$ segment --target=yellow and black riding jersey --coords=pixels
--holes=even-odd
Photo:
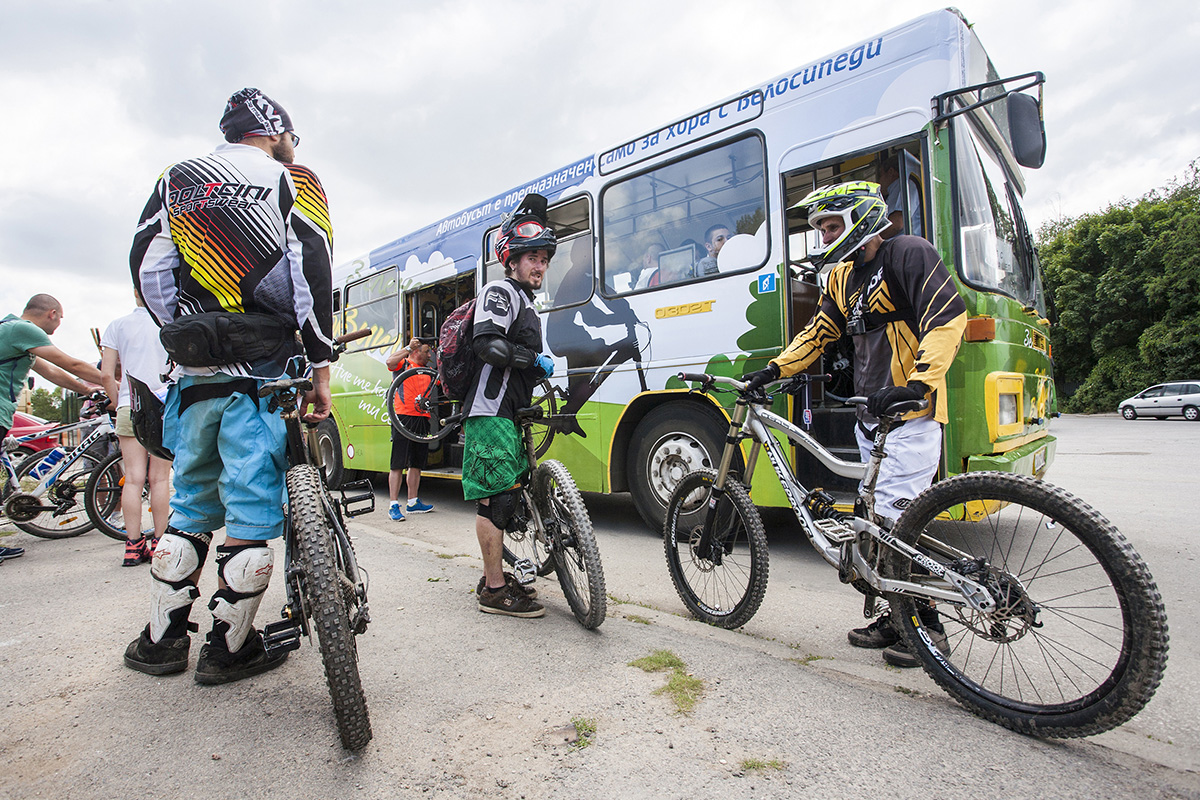
[[[966,308],[949,273],[933,246],[921,237],[902,235],[885,241],[869,263],[841,262],[830,271],[826,288],[815,316],[774,361],[783,376],[794,375],[812,364],[827,346],[849,332],[854,343],[855,366],[854,385],[855,394],[864,395],[888,386],[903,386],[917,380],[929,387],[934,419],[946,423],[945,376],[960,344],[967,318]],[[866,425],[875,423],[860,406],[859,416]],[[909,416],[921,416],[930,412],[920,412]]]

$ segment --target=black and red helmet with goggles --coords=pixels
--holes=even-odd
[[[541,195],[530,193],[525,196],[516,210],[503,221],[494,241],[495,253],[500,263],[507,267],[510,260],[525,252],[537,250],[546,250],[551,257],[555,254],[557,242],[554,230],[549,227],[547,219],[547,199]]]

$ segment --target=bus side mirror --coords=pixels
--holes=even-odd
[[[1010,134],[1014,155],[1018,163],[1027,168],[1039,168],[1043,165],[1046,151],[1046,135],[1039,102],[1035,97],[1015,91],[1007,97]]]

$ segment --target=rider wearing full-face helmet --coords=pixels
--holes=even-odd
[[[518,482],[526,465],[521,433],[514,419],[517,411],[530,405],[536,383],[553,374],[553,362],[543,351],[541,322],[533,302],[558,243],[548,223],[546,198],[528,193],[514,213],[503,221],[494,241],[495,254],[504,268],[506,277],[485,284],[477,299],[473,320],[473,348],[480,365],[469,386],[464,403],[464,434],[463,483],[464,499],[477,501],[476,533],[484,562],[484,575],[476,589],[480,611],[522,617],[542,617],[545,609],[535,601],[536,590],[521,585],[502,569],[503,532],[516,508]]]
[[[743,377],[754,387],[801,372],[815,362],[825,348],[847,333],[854,342],[854,394],[868,396],[867,408],[859,407],[856,434],[863,462],[867,460],[879,414],[896,402],[929,398],[929,409],[908,414],[888,437],[888,457],[882,461],[875,494],[877,514],[894,519],[936,475],[941,455],[941,423],[947,422],[946,373],[955,356],[966,325],[966,308],[950,275],[933,246],[922,237],[903,235],[884,240],[879,234],[889,226],[884,200],[876,183],[858,181],[817,189],[795,205],[822,236],[822,247],[810,255],[815,268],[833,264],[817,310],[811,321],[767,367]],[[869,626],[849,632],[852,646],[885,648],[884,659],[896,666],[919,665],[884,615]]]

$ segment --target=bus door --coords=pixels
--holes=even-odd
[[[818,270],[812,266],[808,253],[822,244],[818,233],[808,225],[804,209],[797,204],[813,190],[854,180],[878,183],[889,202],[895,233],[927,235],[929,215],[925,199],[920,140],[912,140],[880,149],[840,157],[836,160],[783,174],[787,232],[787,259],[789,267],[788,341],[802,330],[815,313],[832,264]],[[844,460],[860,461],[854,430],[856,408],[843,404],[843,399],[853,395],[854,357],[852,339],[847,335],[827,347],[823,356],[808,372],[831,375],[831,381],[813,385],[810,393],[811,416],[807,417],[800,396],[794,400],[791,414],[794,421]],[[805,451],[797,447],[795,469],[802,480],[834,490],[836,494],[856,491],[856,481],[830,473]]]

